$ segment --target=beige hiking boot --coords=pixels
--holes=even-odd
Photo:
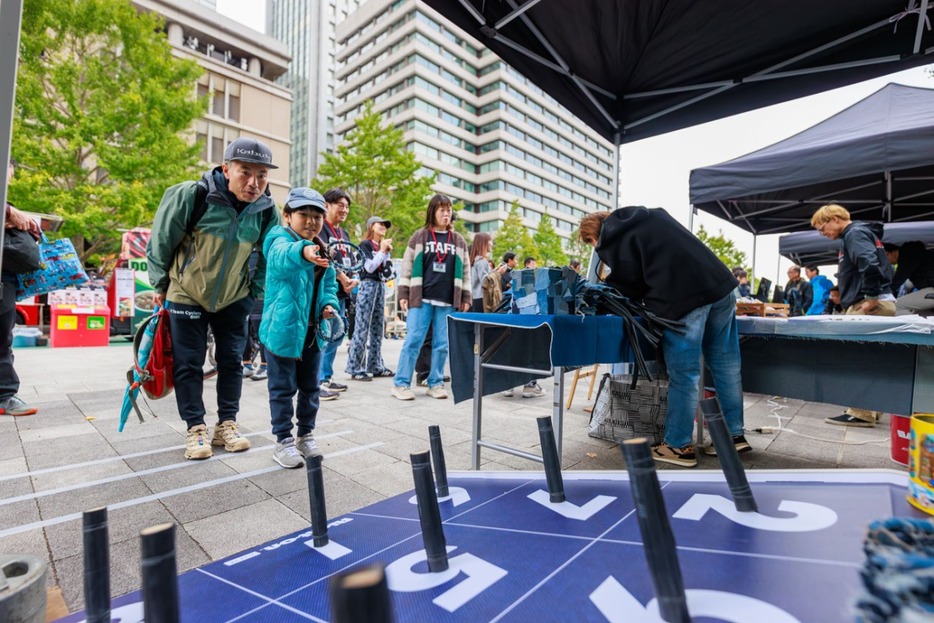
[[[229,452],[238,452],[248,450],[251,446],[250,441],[240,434],[236,421],[228,420],[229,421],[220,422],[215,426],[213,438],[211,444],[215,446],[224,446],[225,450]]]
[[[192,460],[203,460],[209,458],[213,455],[211,444],[209,440],[207,427],[203,424],[190,427],[187,432],[185,454],[185,459]]]

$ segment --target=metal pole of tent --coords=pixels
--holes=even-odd
[[[9,162],[11,151],[13,109],[15,100],[16,82],[23,0],[4,0],[0,5],[0,162]],[[0,187],[0,205],[6,206],[8,196],[6,174]],[[5,228],[5,208],[0,213],[0,247],[2,247]],[[2,268],[2,256],[0,256],[0,268]]]

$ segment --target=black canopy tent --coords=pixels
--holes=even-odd
[[[754,234],[776,233],[810,229],[810,216],[823,204],[836,201],[848,208],[855,218],[862,220],[899,221],[930,220],[934,215],[934,90],[891,84],[832,117],[783,141],[727,162],[692,171],[690,181],[691,202],[696,208],[715,214]]]
[[[836,264],[842,244],[842,240],[830,240],[822,236],[815,230],[790,233],[779,238],[779,253],[796,264],[803,266]],[[884,223],[883,242],[899,245],[912,241],[921,241],[928,247],[934,246],[934,222],[930,221],[907,223]]]
[[[617,145],[929,63],[934,37],[927,20],[930,0],[778,0],[698,2],[694,0],[461,0],[426,0],[427,4],[457,24],[609,140]]]

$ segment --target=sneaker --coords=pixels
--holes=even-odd
[[[409,387],[405,386],[394,386],[391,391],[391,395],[400,400],[407,401],[415,400],[415,395]]]
[[[268,378],[268,371],[267,366],[261,365],[254,373],[251,378],[251,380],[256,381],[264,380]]]
[[[208,437],[208,430],[205,424],[201,424],[189,428],[187,432],[185,454],[185,459],[192,460],[201,460],[209,458],[213,455],[211,444]]]
[[[347,386],[330,380],[321,383],[321,387],[331,392],[345,392],[348,388]]]
[[[437,386],[429,388],[426,393],[427,396],[438,399],[448,399],[448,394],[442,384]]]
[[[356,381],[360,381],[367,382],[372,381],[373,377],[371,375],[364,373],[360,373],[358,374],[354,374],[351,378]]]
[[[684,467],[695,467],[697,463],[694,446],[689,445],[679,449],[674,448],[663,442],[652,447],[652,453],[654,460],[658,462],[667,463]]]
[[[428,386],[427,381],[427,376],[426,378],[418,380],[417,385],[422,387],[426,387]]]
[[[874,428],[876,424],[845,413],[838,416],[825,418],[824,422],[830,424],[848,426],[870,428]]]
[[[215,427],[211,445],[218,446],[224,446],[225,450],[229,452],[238,452],[248,450],[251,446],[250,441],[240,434],[236,421],[232,420],[228,420],[223,422],[219,422]]]
[[[296,443],[298,450],[305,459],[308,459],[314,456],[322,456],[322,453],[312,433],[307,434],[299,437]]]
[[[529,384],[524,386],[522,390],[522,397],[525,398],[539,397],[545,395],[545,391],[541,388],[537,382],[533,382]]]
[[[374,377],[395,377],[395,372],[389,369],[384,369],[379,372],[372,375]]]
[[[504,397],[510,398],[514,396],[514,391],[513,389],[509,389],[502,392],[500,394]]]
[[[319,391],[319,401],[331,401],[336,400],[340,398],[340,394],[336,392],[332,392],[322,388]]]
[[[276,443],[274,449],[274,460],[283,467],[288,469],[292,469],[300,467],[304,465],[302,455],[296,446],[295,441],[292,437],[288,437],[281,442]]]
[[[15,395],[0,403],[0,415],[21,416],[31,415],[37,413],[38,409],[29,405],[18,396]]]
[[[752,447],[745,438],[744,435],[738,435],[731,438],[738,453],[743,453],[752,451]],[[704,447],[704,453],[709,456],[717,456],[716,448],[712,444]]]
[[[244,378],[251,377],[254,373],[254,369],[251,363],[246,363],[242,365],[242,373]]]

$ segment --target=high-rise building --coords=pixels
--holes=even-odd
[[[305,185],[316,173],[322,153],[332,150],[335,145],[333,129],[334,92],[335,82],[334,76],[335,32],[336,24],[343,20],[361,4],[364,0],[270,0],[267,10],[267,32],[273,37],[285,43],[290,51],[292,60],[287,72],[278,79],[279,83],[290,90],[293,95],[291,126],[292,151],[289,178],[294,186]]]
[[[483,46],[419,0],[369,0],[337,25],[336,82],[334,107],[336,139],[353,128],[366,100],[373,100],[386,121],[403,129],[407,148],[417,153],[426,174],[438,171],[436,189],[463,203],[462,218],[476,231],[494,231],[501,226],[513,201],[518,200],[526,226],[535,230],[544,213],[554,218],[556,231],[567,239],[584,214],[612,208],[616,150],[613,146]]]
[[[289,188],[290,126],[291,97],[288,90],[274,81],[288,69],[290,59],[287,47],[273,38],[230,19],[192,0],[132,0],[137,9],[157,13],[165,17],[167,37],[176,56],[195,59],[205,71],[197,84],[192,86],[199,94],[210,98],[208,110],[204,117],[195,122],[194,133],[203,143],[202,159],[207,164],[221,164],[226,146],[232,141],[242,136],[258,138],[270,146],[278,169],[270,171],[270,190],[280,205],[286,198]]]

